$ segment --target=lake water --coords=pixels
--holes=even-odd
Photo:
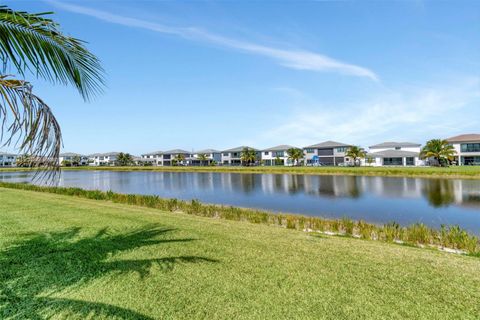
[[[438,228],[441,224],[452,225],[457,224],[473,233],[480,234],[480,180],[403,178],[388,177],[344,176],[328,176],[273,174],[203,173],[173,172],[136,172],[88,171],[63,171],[59,180],[59,186],[78,187],[88,189],[110,190],[121,193],[153,194],[168,198],[177,198],[186,200],[197,199],[203,202],[263,209],[278,212],[285,212],[332,218],[349,217],[356,220],[362,219],[367,221],[381,224],[392,221],[405,225],[421,222]],[[9,182],[21,182],[30,181],[32,173],[20,172],[0,172],[0,181]]]

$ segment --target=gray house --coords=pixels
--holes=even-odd
[[[186,165],[190,164],[192,156],[192,154],[188,151],[181,149],[175,149],[171,150],[165,151],[162,154],[162,164],[160,165],[166,166],[170,166],[174,164],[178,161],[176,160],[179,156],[183,156],[184,160],[181,161],[176,164],[181,165]]]
[[[254,148],[247,146],[240,146],[235,148],[224,150],[222,151],[221,160],[223,165],[241,165],[241,159],[242,151],[246,148],[256,150],[258,159],[260,159],[260,151]]]
[[[326,141],[320,143],[308,146],[303,148],[304,152],[305,160],[305,165],[323,165],[334,166],[342,164],[349,161],[345,156],[346,151],[353,146],[348,144],[332,141]]]

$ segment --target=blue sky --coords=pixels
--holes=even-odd
[[[304,146],[327,140],[333,140],[365,146],[385,141],[408,141],[424,143],[427,139],[480,131],[480,1],[417,1],[379,2],[369,1],[268,2],[72,1],[5,1],[11,8],[33,12],[53,11],[64,32],[88,42],[88,48],[100,58],[107,74],[107,87],[104,94],[86,104],[74,89],[35,81],[35,90],[53,109],[62,127],[65,151],[84,153],[122,151],[138,154],[155,150],[216,148],[223,149],[245,144],[260,148],[281,144]]]

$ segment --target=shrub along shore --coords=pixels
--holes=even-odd
[[[147,171],[170,172],[214,172],[260,174],[294,174],[317,175],[347,175],[370,176],[412,177],[433,178],[450,178],[473,179],[480,179],[480,166],[463,166],[441,167],[311,167],[301,166],[297,167],[275,166],[249,166],[245,167],[225,166],[115,166],[111,167],[95,166],[82,166],[80,167],[62,167],[62,170],[95,170],[118,171]],[[0,171],[12,171],[35,170],[30,168],[0,168]]]
[[[309,232],[317,232],[326,234],[343,236],[415,246],[436,248],[446,251],[480,256],[480,239],[457,226],[443,226],[439,229],[435,229],[420,223],[404,227],[394,222],[389,223],[382,226],[362,221],[354,221],[348,218],[338,219],[328,219],[291,214],[280,214],[259,210],[201,203],[197,200],[185,201],[177,199],[164,199],[154,195],[122,194],[109,191],[105,192],[97,190],[86,190],[79,188],[40,186],[30,184],[10,183],[0,182],[0,187],[51,193],[73,196],[90,199],[112,201],[112,202],[153,208],[171,212],[181,212],[198,216],[238,221],[247,221],[251,223],[270,225]]]

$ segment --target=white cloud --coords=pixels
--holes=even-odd
[[[256,140],[257,144],[273,145],[286,137],[289,143],[300,146],[304,146],[326,140],[337,140],[343,142],[364,145],[391,140],[412,140],[420,143],[429,138],[444,138],[450,135],[458,134],[478,126],[478,104],[480,100],[480,79],[475,78],[457,82],[454,86],[419,87],[414,89],[400,89],[379,94],[376,98],[365,101],[360,101],[354,105],[347,105],[325,106],[308,102],[303,106],[298,103],[289,115],[285,115],[285,121],[273,125],[273,129],[267,131]]]
[[[300,70],[320,71],[321,72],[328,71],[348,75],[368,78],[377,82],[378,77],[375,73],[367,68],[343,62],[324,55],[309,51],[301,50],[286,50],[234,39],[218,35],[193,27],[173,27],[130,17],[122,16],[86,7],[54,1],[46,1],[54,5],[68,11],[93,17],[111,23],[132,27],[146,29],[160,33],[173,35],[197,41],[207,42],[224,47],[239,50],[247,53],[259,55],[267,57],[277,61],[281,65],[290,68]]]

